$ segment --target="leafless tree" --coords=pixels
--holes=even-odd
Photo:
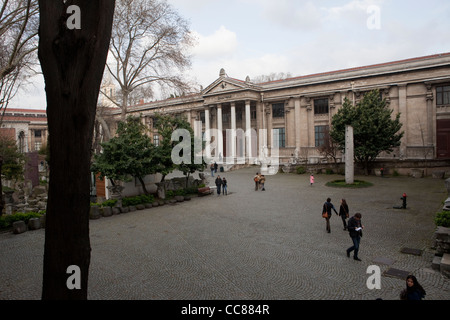
[[[0,110],[3,115],[9,102],[14,96],[25,77],[36,62],[38,23],[38,0],[3,0],[0,10]]]
[[[110,51],[110,57],[106,67],[112,77],[118,83],[119,93],[116,99],[112,99],[106,92],[102,92],[104,96],[122,109],[122,120],[125,120],[128,106],[132,103],[152,96],[155,91],[155,85],[160,88],[168,88],[182,92],[189,90],[189,86],[180,74],[190,65],[190,58],[186,49],[193,44],[193,38],[189,30],[187,21],[182,18],[165,0],[117,0]]]
[[[261,83],[279,80],[282,80],[287,79],[292,77],[293,76],[289,73],[280,72],[278,73],[271,73],[268,75],[262,75],[258,76],[253,79],[252,80],[253,83]]]
[[[330,129],[328,125],[323,133],[324,137],[324,143],[318,147],[317,148],[318,152],[322,155],[327,159],[332,158],[335,165],[337,171],[338,168],[337,162],[338,154],[339,150],[337,145],[333,140],[330,135]]]

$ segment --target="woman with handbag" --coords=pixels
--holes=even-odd
[[[347,203],[345,199],[341,199],[341,202],[339,212],[339,216],[341,216],[343,223],[344,229],[343,229],[344,231],[347,230],[347,226],[346,219],[349,218],[349,209]]]

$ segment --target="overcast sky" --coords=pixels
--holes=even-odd
[[[297,76],[386,62],[440,53],[450,52],[450,0],[317,0],[313,1],[299,0],[167,0],[190,24],[191,29],[197,40],[197,45],[192,50],[192,67],[188,74],[205,88],[219,77],[220,68],[224,68],[228,76],[244,80],[248,75],[251,79],[258,76],[282,72]],[[45,109],[45,97],[42,80],[36,79],[34,86],[27,86],[26,90],[21,91],[9,107],[36,108]]]

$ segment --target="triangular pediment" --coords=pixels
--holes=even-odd
[[[229,78],[221,77],[214,82],[206,88],[203,91],[203,95],[215,94],[220,93],[224,93],[232,91],[248,90],[248,86],[245,83],[238,80],[233,79]]]

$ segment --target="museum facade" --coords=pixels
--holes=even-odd
[[[146,124],[152,129],[153,116],[158,113],[185,117],[191,124],[196,136],[201,136],[211,150],[209,154],[214,161],[236,160],[256,163],[263,157],[276,155],[283,164],[301,159],[309,163],[326,161],[325,157],[319,152],[318,148],[326,138],[333,116],[343,104],[345,97],[356,104],[369,91],[377,89],[393,111],[393,117],[399,112],[404,134],[400,146],[391,153],[379,155],[381,158],[412,159],[450,159],[450,53],[445,53],[409,59],[310,75],[263,83],[254,83],[247,77],[244,81],[227,76],[224,69],[220,70],[218,79],[197,94],[132,106],[128,110],[128,114],[142,115]],[[159,136],[154,131],[153,136],[154,142],[158,143]],[[120,117],[119,110],[114,117]]]

